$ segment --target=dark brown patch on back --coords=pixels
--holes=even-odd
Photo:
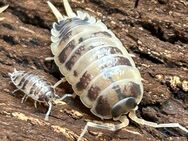
[[[81,55],[81,51],[82,53],[85,49],[83,48],[86,46],[80,46],[74,53],[71,57],[67,62],[65,65],[65,67],[69,70],[71,70],[74,65],[78,59]]]
[[[119,57],[118,60],[117,64],[118,62],[118,64],[131,66],[131,64],[129,60],[127,58],[123,57]]]
[[[84,40],[81,36],[79,39],[79,43],[83,42]]]
[[[107,62],[101,65],[100,68],[103,69],[116,66],[121,65],[126,65],[131,66],[131,64],[129,60],[127,58],[119,56],[114,57],[110,58]]]
[[[98,96],[101,90],[98,86],[91,86],[91,87],[88,91],[87,97],[92,101],[96,100],[96,99]]]
[[[30,80],[26,79],[22,87],[23,90],[25,90],[26,86],[29,82],[29,81]]]
[[[91,75],[86,72],[85,72],[83,76],[81,77],[79,82],[76,84],[76,88],[80,91],[86,88],[90,82],[92,77]]]
[[[35,90],[37,86],[35,85],[37,85],[37,81],[35,81],[32,86],[30,90],[30,94],[34,94],[35,91],[33,90]]]
[[[108,99],[101,97],[103,96],[100,96],[97,101],[97,103],[95,109],[96,113],[102,115],[102,116],[106,116],[111,114],[111,109],[110,105],[107,100]]]
[[[118,48],[110,46],[106,46],[101,48],[97,51],[100,52],[96,55],[96,59],[99,59],[105,56],[112,54],[122,54],[122,53]]]
[[[32,74],[29,72],[26,74],[24,72],[24,75],[22,79],[21,79],[19,84],[16,86],[20,86],[18,87],[22,86],[22,90],[24,87],[25,84],[26,86],[25,82],[28,76]]]
[[[86,72],[85,72],[82,77],[81,77],[79,82],[76,84],[76,88],[80,91],[86,88],[90,82],[91,80],[91,75]]]
[[[76,77],[78,76],[77,70],[76,72],[75,70],[73,75]]]
[[[119,100],[120,100],[126,97],[123,93],[123,91],[122,91],[120,86],[118,85],[113,86],[112,88],[116,93]]]
[[[83,46],[80,46],[73,54],[70,59],[69,59],[65,65],[65,67],[69,70],[71,70],[74,65],[75,64],[78,59],[79,61],[79,57],[80,58],[82,54],[85,54],[82,52],[86,52],[90,50],[96,46],[90,46],[86,48],[88,49],[84,49],[87,47]]]
[[[41,83],[45,81],[43,80],[38,78],[38,80],[33,82],[33,84],[31,88],[30,89],[30,94],[37,95],[40,93],[38,92],[42,93],[42,90],[41,92],[39,91],[43,88],[41,87],[39,87],[39,83]],[[43,87],[45,87],[44,85]]]
[[[71,69],[74,65],[77,60],[76,56],[74,54],[65,65],[65,66],[68,70],[72,70]]]
[[[85,46],[83,45],[84,46],[80,46],[75,52],[75,54],[80,55],[81,55],[84,50],[85,50]],[[92,50],[92,47],[91,48]]]
[[[85,40],[90,39],[96,37],[105,37],[103,36],[111,37],[111,34],[107,33],[109,32],[103,31],[99,31],[101,32],[90,33],[90,35],[87,35],[85,38],[81,37],[80,36],[79,43],[80,43],[84,41]]]
[[[126,94],[126,96],[129,96],[137,98],[137,97],[141,95],[141,90],[140,85],[137,84],[133,82],[129,82],[126,86],[125,84],[124,90],[124,94]]]
[[[62,37],[61,42],[64,41],[64,42],[72,36],[72,31],[69,31],[66,35]]]
[[[72,52],[76,45],[75,46],[75,41],[73,40],[69,42],[62,51],[59,55],[58,57],[60,62],[63,63],[64,63],[71,52]]]
[[[116,47],[110,47],[110,53],[112,54],[116,54],[117,53],[122,54],[121,50]]]

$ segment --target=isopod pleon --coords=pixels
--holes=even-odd
[[[9,5],[7,5],[0,8],[0,13],[1,13],[8,8]],[[0,17],[0,21],[4,19],[3,17]]]
[[[66,80],[71,84],[75,94],[79,96],[83,104],[90,109],[93,114],[103,119],[112,119],[122,122],[116,125],[112,124],[99,124],[92,122],[88,122],[77,140],[80,140],[87,131],[87,127],[93,127],[107,129],[113,131],[126,127],[129,123],[128,117],[137,123],[150,126],[157,128],[162,127],[177,127],[188,133],[188,130],[184,127],[177,123],[158,124],[153,122],[146,121],[137,117],[135,112],[143,96],[143,86],[141,81],[142,79],[138,70],[136,67],[134,62],[129,54],[121,42],[110,29],[108,29],[104,23],[99,20],[97,20],[86,12],[78,11],[75,14],[72,10],[67,0],[63,0],[63,1],[67,16],[62,16],[60,12],[56,9],[54,5],[48,1],[48,5],[52,10],[58,21],[58,22],[53,23],[53,27],[51,30],[51,50],[54,56],[53,59],[59,68],[60,72],[64,75]]]
[[[22,99],[21,103],[22,103],[27,100],[28,97],[32,98],[35,102],[34,103],[36,109],[37,107],[37,102],[40,102],[47,103],[49,106],[48,110],[45,116],[45,120],[48,120],[50,112],[51,112],[52,105],[52,101],[59,99],[59,96],[55,94],[55,91],[53,87],[50,83],[37,75],[34,74],[30,72],[21,71],[17,71],[15,68],[14,72],[10,73],[9,74],[10,78],[12,82],[17,88],[17,89],[12,92],[14,93],[19,90],[21,90],[25,94]]]

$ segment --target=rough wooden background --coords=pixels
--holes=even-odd
[[[188,128],[188,0],[140,0],[138,8],[134,9],[134,0],[72,0],[71,5],[73,9],[80,9],[88,11],[89,13],[102,20],[121,40],[129,52],[135,54],[134,60],[141,73],[144,80],[144,97],[137,112],[138,116],[150,121],[154,121],[159,123],[172,122],[178,122]],[[0,0],[0,6],[10,4],[9,8],[0,15],[6,18],[0,22],[0,140],[7,141],[16,141],[20,140],[29,141],[41,140],[46,141],[63,141],[61,140],[73,141],[78,137],[85,125],[87,120],[100,120],[91,114],[88,109],[84,107],[77,97],[75,100],[69,99],[53,107],[49,122],[43,120],[47,107],[43,105],[38,105],[38,109],[34,108],[32,99],[22,104],[20,104],[22,93],[17,93],[15,97],[10,94],[16,88],[10,83],[10,80],[7,74],[15,69],[33,71],[45,76],[54,84],[61,76],[53,62],[45,62],[44,59],[52,55],[49,48],[50,44],[50,29],[53,23],[56,19],[50,10],[47,5],[46,0]],[[115,141],[140,140],[187,140],[185,133],[177,129],[168,128],[156,129],[144,126],[131,122],[130,126],[114,133],[109,131],[101,130],[90,128],[88,133],[84,136],[84,140],[92,141],[96,140],[107,141],[111,140]],[[62,95],[65,93],[72,93],[71,86],[65,82],[58,90],[58,94]],[[51,0],[64,15],[65,12],[61,0]]]

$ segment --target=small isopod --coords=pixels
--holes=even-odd
[[[54,60],[60,71],[64,75],[66,80],[71,84],[75,94],[79,96],[83,104],[90,109],[93,114],[103,119],[111,119],[122,122],[116,125],[114,124],[100,124],[92,122],[88,122],[79,137],[78,141],[82,138],[87,131],[87,127],[92,127],[105,129],[115,131],[124,127],[128,126],[129,122],[127,116],[132,120],[140,124],[150,126],[157,128],[164,127],[177,127],[188,133],[187,129],[178,123],[173,123],[159,124],[152,122],[146,121],[137,117],[135,112],[138,108],[138,106],[143,97],[143,86],[141,81],[142,79],[138,70],[136,67],[134,62],[129,54],[121,42],[110,29],[108,29],[104,23],[99,20],[97,20],[92,16],[85,12],[81,11],[73,12],[67,0],[63,0],[63,1],[67,16],[62,16],[52,3],[48,1],[49,6],[58,20],[58,22],[53,23],[53,27],[51,30],[51,49],[54,56],[48,59]]]
[[[9,5],[7,5],[0,8],[0,13],[1,13],[8,8]],[[0,21],[4,19],[3,17],[0,17]]]
[[[45,120],[48,120],[50,112],[51,112],[52,104],[53,101],[60,98],[59,97],[59,96],[55,94],[55,91],[52,85],[47,81],[37,75],[34,74],[30,72],[21,71],[17,71],[16,68],[13,73],[9,73],[10,78],[12,83],[18,88],[12,92],[14,93],[17,92],[19,90],[23,91],[25,94],[22,99],[21,103],[22,103],[27,100],[28,97],[30,97],[35,101],[34,104],[35,108],[37,108],[37,102],[40,102],[47,103],[49,106],[48,110],[45,116]]]

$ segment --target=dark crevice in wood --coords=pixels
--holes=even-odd
[[[151,22],[141,21],[139,23],[143,28],[147,30],[155,37],[156,37],[162,41],[167,42],[174,44],[180,41],[181,42],[187,44],[188,44],[188,38],[185,36],[183,36],[174,29],[172,27],[168,29],[166,29],[160,25],[157,21],[153,21],[150,23]],[[172,30],[173,35],[172,33],[171,35],[164,32],[164,30]],[[164,24],[163,26],[165,26]]]
[[[118,13],[124,15],[128,15],[126,13],[121,10],[117,8],[110,7],[109,5],[104,2],[106,1],[98,0],[89,0],[90,2],[95,4],[107,13],[107,15],[110,15],[116,13],[117,14]]]
[[[4,40],[6,42],[11,45],[15,45],[20,44],[14,39],[15,38],[9,35],[0,35],[0,39]]]
[[[170,23],[163,23],[165,22],[159,23],[159,21],[150,21],[152,22],[141,20],[143,19],[137,19],[133,18],[132,20],[130,19],[118,20],[124,24],[129,25],[132,27],[135,27],[140,26],[147,31],[151,33],[151,35],[155,37],[164,42],[168,42],[172,44],[175,44],[179,42],[183,43],[188,44],[188,36],[183,34],[187,34],[187,32],[185,31],[179,31],[172,26],[167,28],[164,26],[169,26]],[[169,32],[171,33],[168,33]]]
[[[27,12],[27,9],[24,8],[17,5],[18,6],[11,7],[13,6],[9,6],[9,10],[10,9],[12,14],[18,17],[23,23],[32,25],[38,27],[50,30],[50,28],[45,22],[37,13],[33,11],[29,11],[30,13],[34,13],[32,14],[27,14],[28,10]]]

